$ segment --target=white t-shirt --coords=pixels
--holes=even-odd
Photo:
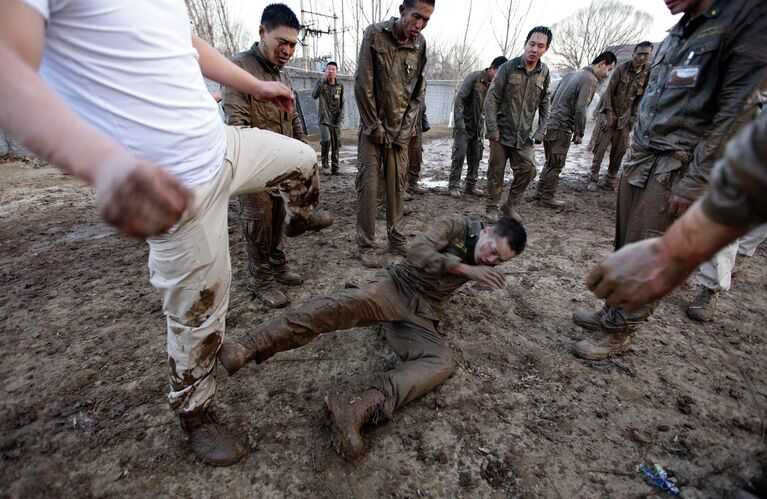
[[[205,86],[198,62],[198,53],[192,46],[190,25],[184,2],[180,0],[24,0],[47,20],[44,49],[40,74],[79,116],[128,148],[138,156],[158,164],[190,186],[210,180],[219,170],[227,148],[224,128],[215,103]]]

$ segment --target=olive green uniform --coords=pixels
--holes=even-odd
[[[448,186],[449,189],[458,189],[460,182],[464,159],[467,163],[465,190],[470,191],[475,187],[478,179],[478,170],[483,151],[484,105],[488,89],[491,83],[486,76],[486,69],[470,73],[463,81],[455,98],[453,115],[455,120],[453,134],[452,163]]]

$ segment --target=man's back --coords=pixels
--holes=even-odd
[[[594,94],[598,81],[593,71],[589,66],[578,71],[574,71],[564,77],[555,90],[551,102],[551,112],[548,126],[549,130],[573,131],[574,128],[582,128],[576,117],[580,117],[585,124],[585,112]],[[580,111],[583,116],[578,116]],[[579,132],[582,136],[583,129]]]
[[[180,177],[188,186],[207,181],[219,170],[226,146],[223,128],[215,103],[205,87],[197,60],[198,55],[191,42],[189,19],[181,3],[118,0],[106,3],[95,0],[23,0],[43,15],[47,22],[45,46],[40,73],[79,116],[147,160],[154,162]]]

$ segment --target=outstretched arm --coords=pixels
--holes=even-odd
[[[28,149],[47,161],[87,182],[96,188],[99,211],[104,219],[128,235],[145,236],[161,233],[174,224],[186,208],[191,196],[178,180],[156,166],[133,156],[128,150],[84,122],[74,114],[36,72],[40,64],[45,34],[45,20],[38,12],[19,0],[5,0],[0,5],[0,80],[0,127],[22,142]]]

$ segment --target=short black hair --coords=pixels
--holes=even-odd
[[[331,65],[336,67],[338,70],[338,65],[337,63],[333,61],[330,61],[326,64],[326,68]]]
[[[541,33],[547,36],[547,47],[549,47],[553,40],[553,34],[550,28],[543,26],[535,26],[528,34],[525,43],[527,43],[535,33]]]
[[[597,56],[592,63],[592,65],[596,65],[602,62],[605,62],[609,65],[613,65],[617,63],[617,58],[615,54],[611,51],[605,51]]]
[[[645,47],[649,47],[652,51],[654,48],[654,44],[648,41],[643,41],[641,42],[635,46],[634,51],[635,52],[639,49]]]
[[[288,27],[300,31],[301,25],[295,14],[287,5],[279,3],[275,3],[267,6],[263,11],[260,23],[267,31],[270,31],[282,27]]]
[[[491,225],[493,231],[496,236],[506,238],[511,249],[518,255],[524,251],[526,245],[527,239],[526,231],[521,223],[512,218],[506,217],[501,217],[498,221]]]
[[[491,64],[490,67],[497,69],[506,62],[509,60],[504,56],[499,56],[494,59]]]
[[[435,6],[435,0],[403,0],[402,6],[403,5],[406,9],[414,8],[417,3],[420,2],[424,3],[433,7]]]

